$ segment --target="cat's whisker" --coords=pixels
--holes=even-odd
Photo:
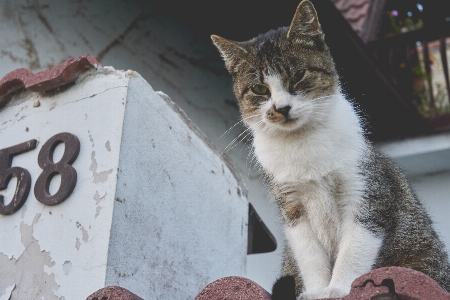
[[[244,140],[250,135],[252,135],[252,133],[250,130],[245,136],[241,138],[240,142],[242,141],[246,141]],[[230,151],[236,147],[239,143],[235,143],[235,145],[231,148],[227,151]],[[245,142],[244,145],[245,147]],[[242,151],[242,148],[241,149]]]
[[[244,121],[245,120],[241,120],[235,124],[227,130],[220,136],[218,140],[219,140],[225,135],[228,133],[235,127]]]
[[[223,154],[225,154],[232,149],[229,148],[244,134],[248,131],[252,129],[252,127],[254,127],[264,121],[262,120],[259,121],[250,127],[249,127],[236,137],[232,142],[227,145],[222,153]]]
[[[262,116],[262,113],[257,113],[259,114],[252,115],[241,119],[245,120],[258,116]]]
[[[244,141],[244,142],[240,150],[238,151],[241,152],[244,148],[245,147],[249,145],[245,142],[247,139],[249,135],[251,138],[252,134],[253,133],[248,133],[240,140]],[[237,143],[233,148],[237,146],[239,144]]]
[[[235,127],[241,123],[245,122],[244,121],[254,117],[261,116],[261,114],[257,114],[243,118],[231,127],[220,136],[218,140],[219,140],[225,135],[228,133]]]
[[[312,101],[315,101],[328,98],[334,96],[339,96],[339,94],[332,94],[330,95],[324,96],[312,99]]]

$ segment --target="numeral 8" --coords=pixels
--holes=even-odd
[[[38,156],[38,164],[43,170],[35,184],[34,193],[37,200],[46,205],[55,205],[64,201],[73,191],[76,185],[77,179],[77,171],[70,165],[77,159],[80,149],[80,143],[78,139],[75,135],[68,133],[59,133],[48,140],[42,147]],[[53,177],[59,173],[61,176],[61,183],[58,191],[53,195],[50,194],[49,189],[50,183]],[[55,163],[53,160],[54,149],[61,143],[65,143],[65,150],[62,157],[59,162]]]

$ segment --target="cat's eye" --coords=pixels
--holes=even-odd
[[[257,84],[252,86],[251,89],[252,92],[258,95],[269,95],[270,93],[268,87],[263,85]]]
[[[304,78],[306,71],[304,68],[303,70],[301,70],[297,71],[291,79],[289,83],[289,85],[290,89],[295,88],[296,85]]]

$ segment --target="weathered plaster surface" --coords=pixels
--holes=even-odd
[[[167,96],[161,97],[139,76],[130,80],[125,116],[115,204],[109,252],[106,285],[117,285],[127,288],[145,299],[193,299],[206,284],[221,277],[232,275],[245,275],[248,205],[245,188],[227,164],[192,123]]]
[[[125,74],[109,68],[104,68],[84,75],[75,85],[62,91],[44,95],[27,92],[15,95],[8,105],[0,109],[0,149],[24,142],[31,139],[38,139],[37,149],[14,157],[12,166],[21,166],[30,172],[32,179],[32,189],[24,206],[14,214],[7,216],[0,215],[0,292],[15,284],[11,299],[79,299],[104,286],[107,261],[107,254],[114,199],[114,191],[117,179],[117,170],[125,103],[129,79]],[[43,143],[59,132],[70,132],[80,139],[80,154],[73,164],[78,176],[77,184],[73,193],[63,203],[53,206],[45,206],[35,199],[33,191],[35,181],[42,171],[37,163],[37,157]],[[5,196],[7,204],[11,199],[8,191],[13,189],[14,182],[12,180]],[[55,159],[62,154],[64,148],[58,146],[54,154]],[[50,190],[58,188],[57,180],[53,178]],[[39,106],[32,106],[37,101],[41,102]],[[109,150],[105,147],[105,143],[109,143]]]
[[[8,286],[2,291],[0,291],[0,300],[10,300],[12,291],[14,290],[15,286],[15,284]]]
[[[33,227],[39,220],[42,215],[37,213],[31,225],[27,225],[22,221],[19,228],[22,243],[25,248],[24,252],[16,259],[14,258],[10,259],[5,255],[0,252],[0,264],[1,268],[0,277],[0,291],[10,288],[10,286],[15,286],[10,295],[10,299],[33,299],[42,298],[51,300],[56,299],[66,299],[63,297],[58,297],[53,293],[60,288],[55,279],[55,274],[45,272],[45,267],[53,267],[55,263],[52,258],[50,252],[41,249],[39,242],[33,237]]]
[[[39,143],[35,150],[14,157],[13,166],[22,166],[30,171],[33,183],[41,171],[36,161],[41,145],[56,133],[66,131],[76,135],[80,141],[80,154],[72,166],[78,171],[78,183],[72,195],[64,202],[55,206],[46,206],[37,201],[32,191],[25,205],[17,212],[9,216],[0,216],[0,227],[6,229],[0,233],[0,291],[11,294],[11,299],[79,299],[106,285],[119,284],[146,298],[176,299],[193,298],[208,282],[229,275],[245,275],[248,205],[245,186],[232,165],[221,157],[217,150],[177,106],[166,96],[160,97],[135,71],[119,72],[107,67],[85,75],[71,88],[49,95],[40,95],[28,92],[16,95],[0,112],[4,124],[0,124],[0,134],[7,139],[0,139],[0,149],[35,138]],[[65,148],[59,146],[54,153],[55,160],[61,156]],[[11,196],[6,192],[6,204]],[[39,107],[29,104],[39,102]]]

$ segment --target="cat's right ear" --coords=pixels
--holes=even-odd
[[[293,19],[287,33],[287,37],[288,39],[297,37],[301,35],[320,35],[323,39],[323,32],[319,23],[317,13],[312,3],[308,0],[302,0],[299,4],[297,8]]]
[[[236,72],[237,67],[244,58],[248,51],[236,42],[232,41],[226,39],[216,35],[212,35],[211,38],[214,44],[218,49],[225,62],[227,69],[232,73]]]

